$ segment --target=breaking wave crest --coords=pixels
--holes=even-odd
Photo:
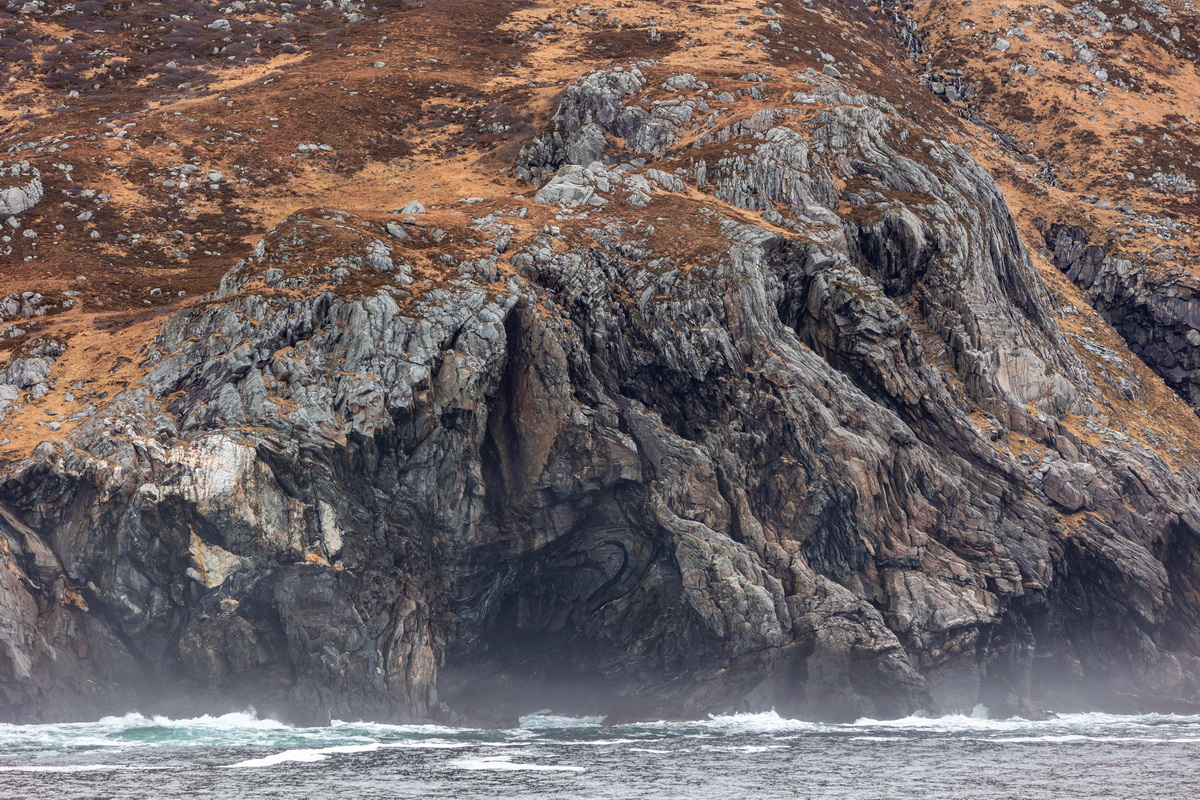
[[[1156,715],[1124,716],[1098,713],[1066,714],[1051,720],[991,719],[982,708],[969,715],[878,720],[865,718],[845,723],[817,723],[785,718],[774,712],[718,715],[695,721],[660,721],[605,727],[603,717],[563,717],[547,711],[522,717],[519,729],[481,730],[430,725],[400,725],[339,721],[325,727],[302,728],[259,717],[252,709],[239,713],[178,719],[132,713],[89,722],[46,725],[0,725],[0,771],[103,771],[135,768],[115,763],[112,754],[136,764],[136,752],[164,748],[233,748],[243,755],[223,764],[231,768],[262,768],[285,764],[314,764],[334,758],[356,758],[391,750],[466,750],[460,757],[446,760],[447,768],[470,770],[574,770],[524,758],[525,754],[544,755],[551,749],[564,755],[585,745],[587,750],[663,753],[699,747],[716,752],[768,753],[791,746],[799,740],[830,738],[865,746],[902,740],[947,738],[982,741],[999,746],[1050,744],[1168,742],[1189,747],[1200,743],[1200,716]],[[62,753],[90,763],[48,764],[22,763],[21,753]]]
[[[863,796],[920,797],[926,800],[1107,799],[1117,796],[1193,800],[1200,769],[1200,716],[1069,714],[1050,720],[992,719],[981,709],[964,715],[823,723],[790,719],[773,712],[718,715],[691,721],[665,721],[605,726],[603,717],[566,717],[546,711],[521,718],[519,728],[496,730],[341,721],[319,728],[293,727],[249,711],[181,720],[134,713],[85,723],[50,725],[0,725],[0,795],[37,800],[94,800],[99,784],[113,800],[140,800],[146,796],[189,797],[198,783],[208,787],[207,796],[252,800],[268,782],[280,797],[342,796],[449,797],[484,800],[500,796],[522,800],[558,796],[592,800],[655,800],[659,797],[705,800],[754,796],[766,800],[811,796],[842,800],[861,800]],[[1080,775],[1087,775],[1089,792],[1079,793]]]

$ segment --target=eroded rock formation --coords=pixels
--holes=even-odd
[[[1090,243],[1088,235],[1081,227],[1056,224],[1043,225],[1042,230],[1054,264],[1084,291],[1089,301],[1118,332],[1133,352],[1141,358],[1193,407],[1200,406],[1200,282],[1193,274],[1177,267],[1144,265],[1138,268],[1130,259],[1110,255],[1100,246]]]
[[[142,377],[7,473],[0,487],[0,717],[17,720],[86,716],[136,705],[169,711],[245,704],[301,721],[355,718],[503,723],[537,708],[609,714],[610,720],[692,716],[744,707],[825,719],[965,711],[982,702],[998,714],[1093,706],[1122,710],[1193,708],[1200,699],[1200,512],[1195,468],[1134,441],[1083,437],[1070,420],[1095,412],[1100,380],[1067,342],[1054,301],[1031,264],[999,187],[965,150],[905,117],[890,103],[819,72],[742,75],[737,96],[699,76],[646,63],[592,73],[569,88],[548,127],[525,146],[514,165],[557,219],[539,228],[525,224],[530,200],[467,204],[468,213],[367,217],[319,207],[290,215],[202,302],[172,314],[137,360]]]
[[[26,161],[6,165],[0,160],[0,217],[3,221],[32,209],[45,197],[39,171],[34,168]]]

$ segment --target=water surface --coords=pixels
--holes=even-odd
[[[325,798],[624,798],[753,798],[921,798],[925,800],[1075,798],[1195,799],[1200,791],[1200,717],[1161,715],[1127,716],[1076,714],[1049,721],[991,720],[981,716],[823,724],[786,720],[772,713],[715,717],[697,722],[665,722],[603,727],[599,718],[574,719],[542,714],[523,718],[519,729],[493,730],[339,722],[324,728],[294,728],[247,713],[179,720],[130,714],[87,723],[0,727],[0,797],[7,798]]]

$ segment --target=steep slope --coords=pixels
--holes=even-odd
[[[1198,63],[1197,16],[1191,4],[1154,2],[1058,3],[1014,7],[985,1],[963,4],[921,3],[891,12],[921,71],[920,79],[952,110],[990,132],[1020,165],[996,172],[1010,198],[1021,210],[1026,234],[1085,294],[1065,293],[1094,305],[1136,353],[1194,408],[1198,404],[1192,381],[1195,326],[1185,306],[1195,281],[1197,196],[1195,183],[1200,177],[1200,131],[1197,127]],[[1095,268],[1083,268],[1078,261],[1084,249]]]
[[[142,76],[120,94],[136,126],[23,148],[2,197],[33,237],[9,238],[16,264],[4,308],[12,350],[3,378],[9,462],[0,485],[0,716],[14,720],[71,718],[136,707],[174,712],[244,706],[302,721],[341,718],[497,722],[544,707],[622,719],[680,717],[745,707],[829,719],[970,710],[1034,714],[1043,708],[1182,709],[1200,704],[1200,528],[1195,417],[1058,274],[1098,273],[1074,229],[1033,225],[1019,164],[950,112],[920,80],[890,29],[858,6],[621,3],[610,9],[445,2],[420,7],[309,9],[309,45],[264,64],[197,64],[212,90],[171,99],[192,115],[175,124]],[[263,36],[271,3],[228,12],[188,3],[202,30]],[[65,107],[10,121],[10,131],[81,124],[88,113]],[[163,238],[160,220],[180,225],[171,267],[135,242]],[[75,18],[33,3],[13,18],[37,31]],[[198,132],[185,163],[152,161],[188,130]],[[227,108],[278,120],[240,134]],[[105,149],[106,173],[62,162]],[[297,130],[283,120],[294,101],[313,124]],[[337,12],[347,28],[322,31],[319,15]],[[372,149],[386,126],[396,148]],[[80,222],[96,230],[63,246]]]

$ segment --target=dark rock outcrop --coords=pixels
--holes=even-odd
[[[584,189],[540,194],[560,207],[561,228],[521,233],[517,214],[495,213],[448,233],[431,214],[390,227],[335,211],[300,212],[281,224],[208,301],[172,316],[144,357],[145,378],[85,421],[60,446],[44,445],[0,483],[0,717],[17,720],[86,716],[134,703],[167,710],[246,704],[293,719],[357,718],[497,722],[546,706],[618,719],[678,717],[749,707],[827,719],[965,710],[980,702],[1003,714],[1045,707],[1178,708],[1200,701],[1198,477],[1133,444],[1097,449],[1074,435],[1064,418],[1090,409],[1097,387],[1058,329],[1052,300],[1029,263],[998,188],[965,151],[902,122],[886,103],[815,74],[781,107],[744,116],[677,102],[653,104],[655,88],[706,85],[645,67],[590,76],[568,92],[550,130],[526,147],[517,167],[540,187],[557,175]],[[1006,443],[1019,437],[1037,457],[1018,460]]]
[[[1182,269],[1163,267],[1153,270],[1138,267],[1131,260],[1108,254],[1102,247],[1091,243],[1086,232],[1080,227],[1055,223],[1042,225],[1042,232],[1054,264],[1086,293],[1087,300],[1117,331],[1132,350],[1192,407],[1200,407],[1200,280]]]

